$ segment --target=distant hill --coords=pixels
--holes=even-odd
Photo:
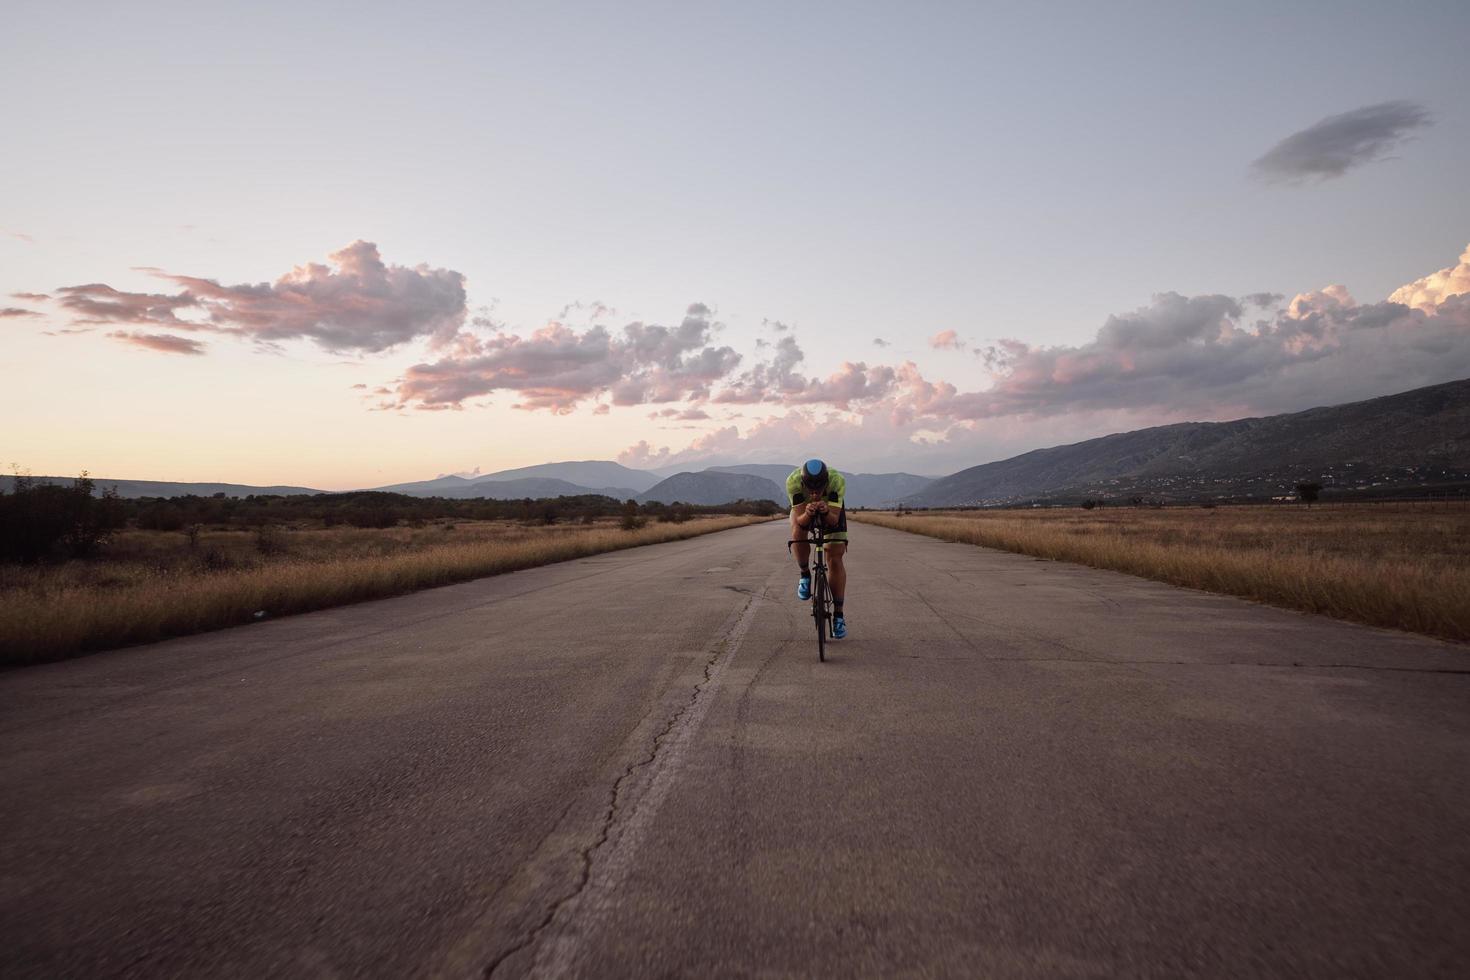
[[[1348,404],[1274,416],[1217,423],[1182,423],[1111,435],[1071,445],[1049,448],[966,469],[941,479],[905,499],[912,506],[1000,505],[1036,499],[1157,497],[1183,499],[1290,494],[1295,482],[1320,482],[1327,490],[1348,494],[1470,481],[1470,379]]]
[[[526,478],[552,478],[585,487],[629,487],[636,491],[647,490],[659,482],[659,477],[653,473],[628,467],[613,461],[587,460],[540,464],[501,471],[471,478],[477,484],[492,481],[500,482]]]
[[[739,500],[771,500],[784,504],[784,494],[781,487],[771,480],[747,474],[712,471],[678,473],[669,477],[637,497],[640,502],[656,501],[666,503],[680,502],[703,505],[723,504]]]
[[[918,492],[933,482],[933,478],[904,473],[871,474],[847,472],[839,468],[847,481],[846,504],[852,507],[879,507],[893,505],[903,498]],[[753,464],[708,467],[705,472],[745,473],[770,479],[783,489],[786,479],[798,464]]]
[[[370,488],[372,491],[402,493],[418,496],[453,496],[458,489],[471,485],[472,480],[456,475],[449,475],[428,481],[420,481]]]
[[[530,498],[535,499],[563,496],[575,496],[598,494],[624,500],[636,496],[636,492],[628,488],[594,488],[574,484],[564,480],[545,478],[524,478],[504,481],[480,481],[470,485],[441,493],[441,496],[463,499],[467,498],[512,499]]]
[[[100,493],[115,486],[120,497],[131,499],[146,497],[211,496],[220,493],[230,497],[244,497],[252,495],[311,495],[328,492],[309,488],[288,486],[255,486],[224,483],[193,483],[158,481],[125,480],[93,477],[94,493]],[[33,478],[38,484],[47,482],[70,487],[75,477],[38,476]],[[14,476],[0,476],[0,490],[12,493],[15,480]]]
[[[524,493],[512,493],[488,485],[535,479],[549,480],[563,486],[544,495],[574,495],[606,492],[610,495],[622,494],[624,499],[653,486],[660,479],[650,472],[629,468],[612,461],[589,460],[540,464],[471,477],[447,476],[433,480],[405,483],[372,489],[409,494],[415,496],[439,496],[459,498],[487,497],[494,499],[510,499],[528,495]]]
[[[887,507],[912,494],[919,492],[934,482],[934,478],[900,472],[881,474],[844,474],[847,478],[846,503],[852,507]]]
[[[736,473],[756,476],[770,480],[779,487],[783,487],[788,476],[800,464],[789,464],[750,463],[724,466],[708,466],[702,472],[713,472]]]

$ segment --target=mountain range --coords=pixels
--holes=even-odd
[[[1317,482],[1334,491],[1367,495],[1405,489],[1470,483],[1470,383],[1469,379],[1348,404],[1228,422],[1187,422],[1120,433],[971,467],[938,479],[906,473],[847,473],[847,504],[856,507],[886,507],[900,503],[917,507],[1000,506],[1029,502],[1145,497],[1152,499],[1201,500],[1288,495],[1297,482]],[[740,499],[770,499],[785,504],[784,481],[797,464],[759,463],[708,466],[699,471],[641,470],[603,459],[541,464],[468,477],[453,475],[373,489],[424,497],[516,499],[599,494],[625,500],[718,504]],[[182,483],[94,478],[97,488],[116,487],[122,497],[201,495],[286,495],[326,493],[304,487],[260,487],[222,483]],[[0,491],[11,489],[14,477],[0,477]],[[65,482],[70,478],[36,477],[39,481]]]
[[[1339,492],[1371,494],[1397,489],[1470,482],[1470,379],[1363,401],[1273,416],[1214,423],[1181,423],[1110,435],[1070,445],[1037,450],[1013,458],[968,468],[936,481],[902,501],[916,507],[995,506],[1042,500],[1130,498],[1205,499],[1289,495],[1297,482],[1314,482]]]

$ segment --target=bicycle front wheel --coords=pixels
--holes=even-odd
[[[813,616],[817,632],[819,661],[825,662],[825,644],[827,636],[827,584],[824,570],[818,569],[814,577],[811,602]]]

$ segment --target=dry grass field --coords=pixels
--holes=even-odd
[[[185,532],[127,531],[116,535],[102,559],[36,567],[0,566],[0,666],[55,660],[88,651],[152,641],[251,622],[261,613],[274,617],[393,595],[607,551],[691,537],[760,521],[754,517],[710,517],[623,530],[615,517],[594,523],[530,527],[510,522],[442,522],[390,529],[318,528],[200,531],[192,540]]]
[[[1279,606],[1462,641],[1470,640],[1470,508],[1371,504],[1309,507],[1292,505],[1148,509],[1123,508],[962,511],[898,515],[882,512],[853,514],[862,521],[936,537],[1130,573],[1183,586],[1245,597]]]

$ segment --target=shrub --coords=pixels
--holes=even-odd
[[[282,534],[279,529],[273,526],[266,525],[257,529],[255,541],[256,549],[261,555],[268,556],[280,554],[286,550],[286,543]]]
[[[17,475],[13,494],[0,494],[0,560],[33,563],[62,554],[72,557],[86,557],[95,553],[125,521],[124,511],[114,489],[106,490],[101,497],[93,497],[94,482],[83,472],[69,489],[48,483],[37,484],[28,477]]]

